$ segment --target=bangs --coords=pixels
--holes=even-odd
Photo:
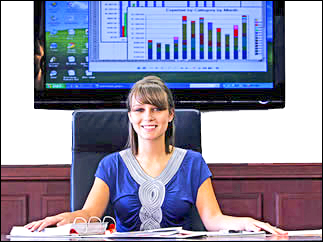
[[[167,95],[163,89],[159,86],[155,84],[151,83],[148,84],[139,86],[133,91],[133,93],[131,99],[129,100],[132,105],[132,98],[134,97],[138,103],[143,104],[148,104],[153,105],[157,107],[162,110],[166,110],[168,108],[168,104]]]

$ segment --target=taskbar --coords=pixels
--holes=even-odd
[[[165,83],[169,89],[175,89],[230,89],[270,89],[274,88],[273,83]],[[46,83],[46,88],[49,89],[130,89],[135,84],[133,83],[77,83]]]

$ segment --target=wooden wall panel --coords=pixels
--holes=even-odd
[[[59,213],[65,212],[70,210],[70,199],[69,195],[46,195],[41,197],[42,205],[42,213],[41,217],[53,216]]]
[[[8,234],[14,225],[24,225],[29,222],[41,219],[45,216],[52,215],[70,210],[70,165],[37,165],[33,166],[21,165],[16,165],[14,166],[1,166],[1,234]],[[21,201],[21,206],[24,207],[23,213],[7,200],[12,197],[19,197]],[[17,213],[22,213],[24,216],[18,216]]]
[[[276,193],[293,194],[308,193],[315,193],[322,194],[322,180],[317,178],[294,178],[252,179],[248,178],[240,179],[223,179],[215,177],[212,181],[214,190],[221,206],[222,201],[219,199],[219,195],[229,193],[236,195],[247,193],[256,193],[261,192],[262,194],[263,220],[272,224],[277,225],[277,216],[278,216],[276,207]],[[304,229],[314,228],[312,223],[309,220],[305,221],[305,214],[301,221],[294,220],[289,223],[280,224],[281,228],[292,230],[301,227]],[[319,223],[315,222],[316,224],[315,228],[320,228],[318,225],[322,226],[321,217],[316,214],[312,211],[321,211],[322,209],[321,202],[322,198],[313,197],[313,202],[317,205],[307,206],[314,214],[313,219],[319,220]],[[292,207],[288,206],[288,211],[285,215],[293,216],[300,209],[296,205]],[[252,210],[248,215],[254,218],[257,218],[252,207]],[[312,198],[309,197],[310,202]]]
[[[322,228],[322,164],[316,163],[276,164],[208,164],[212,174],[212,184],[223,213],[236,216],[251,216],[287,230],[304,229],[317,229]],[[47,216],[70,210],[70,165],[12,165],[1,166],[1,234],[8,234],[12,226],[25,224],[31,221],[37,220]]]
[[[276,225],[280,227],[289,227],[294,230],[306,228],[322,228],[322,193],[313,193],[309,192],[297,193],[281,193],[277,192],[275,195],[275,211]],[[296,224],[295,221],[299,221]]]
[[[11,229],[12,224],[21,225],[22,225],[26,224],[27,220],[27,214],[28,206],[27,208],[28,200],[27,201],[28,197],[27,195],[9,195],[1,194],[1,234],[5,233]]]
[[[225,194],[218,193],[216,196],[222,212],[225,214],[233,216],[249,216],[262,221],[263,217],[262,207],[263,205],[263,198],[262,193],[244,193],[236,194],[228,193],[230,194]]]

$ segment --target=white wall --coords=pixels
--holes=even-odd
[[[242,111],[214,112],[202,113],[202,139],[203,155],[207,163],[301,163],[322,162],[322,38],[322,1],[308,1],[298,2],[286,1],[286,108],[278,110],[254,111]],[[34,110],[33,105],[33,2],[1,1],[1,165],[30,164],[71,164],[71,119],[72,111]],[[14,89],[16,94],[11,94]]]

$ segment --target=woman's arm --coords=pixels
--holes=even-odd
[[[72,212],[66,212],[59,214],[55,216],[50,216],[45,218],[41,220],[35,221],[24,226],[34,232],[37,228],[39,232],[40,231],[49,226],[54,225],[60,226],[65,224],[72,223],[76,217],[82,217],[88,220],[92,216],[101,217],[105,210],[109,200],[109,188],[105,182],[99,178],[95,178],[95,180],[90,192],[84,205],[82,209]]]
[[[196,203],[197,208],[200,216],[205,226],[208,231],[215,231],[229,229],[237,230],[256,231],[265,230],[273,234],[287,234],[287,232],[272,226],[268,223],[262,222],[249,217],[236,217],[224,215],[222,213],[219,206],[214,193],[210,178],[209,178],[203,182],[198,191]]]

